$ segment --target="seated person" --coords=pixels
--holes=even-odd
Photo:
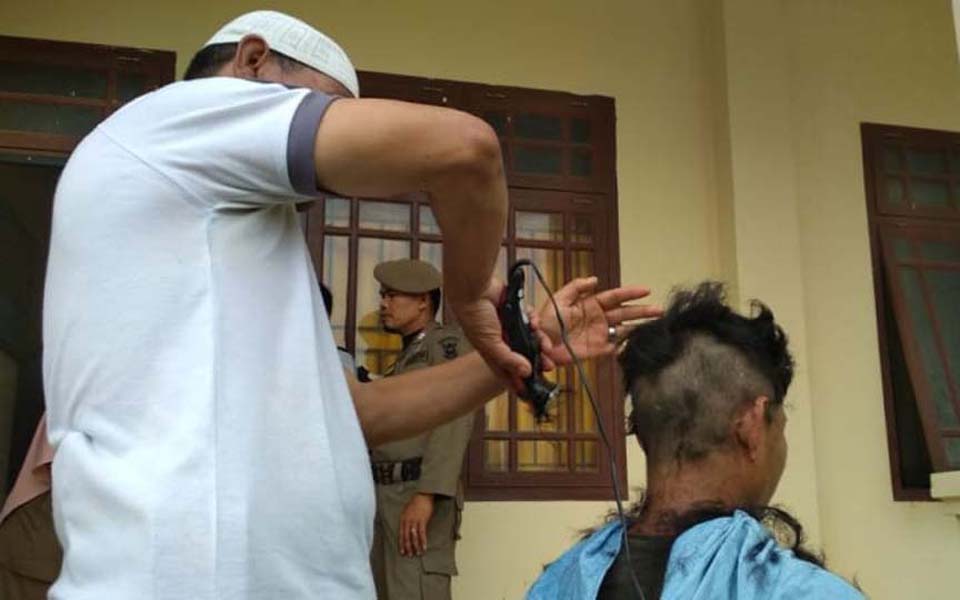
[[[755,598],[789,600],[805,598],[858,599],[864,596],[844,580],[826,571],[814,555],[801,549],[802,528],[784,512],[767,506],[778,485],[786,460],[784,399],[794,371],[786,336],[767,307],[755,302],[752,318],[738,314],[725,304],[723,286],[706,282],[694,290],[675,293],[665,315],[632,331],[619,359],[632,403],[631,426],[647,457],[647,487],[644,500],[629,513],[626,536],[618,518],[591,534],[548,566],[529,591],[528,599],[678,599],[689,600]]]

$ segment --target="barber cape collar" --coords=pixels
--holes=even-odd
[[[359,97],[359,87],[356,71],[346,52],[331,38],[297,18],[275,11],[260,10],[247,13],[236,18],[222,27],[205,43],[204,47],[221,44],[236,43],[248,35],[259,35],[265,40],[271,49],[298,61],[338,81],[355,97]]]
[[[791,550],[781,548],[769,532],[757,521],[742,511],[736,511],[733,516],[713,519],[695,526],[679,536],[672,547],[666,571],[661,600],[714,600],[720,598],[735,598],[739,600],[802,600],[813,599],[848,600],[865,600],[865,596],[841,578],[813,564],[796,558]],[[623,538],[621,522],[614,521],[580,542],[548,566],[527,593],[526,600],[582,600],[595,598],[605,575],[619,552]]]

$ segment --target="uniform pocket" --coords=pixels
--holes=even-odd
[[[428,549],[421,558],[421,563],[422,569],[425,574],[438,574],[452,576],[458,574],[456,566],[454,548],[450,546],[445,548]]]

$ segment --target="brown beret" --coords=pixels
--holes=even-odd
[[[374,278],[387,288],[401,292],[413,294],[426,293],[441,287],[442,277],[439,271],[431,264],[420,260],[408,259],[401,259],[379,263],[374,270]]]

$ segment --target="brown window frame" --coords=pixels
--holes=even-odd
[[[106,92],[102,98],[81,98],[65,94],[47,93],[25,93],[0,90],[0,100],[42,105],[91,107],[100,111],[100,120],[104,119],[131,98],[121,98],[119,81],[123,75],[133,74],[141,77],[143,93],[174,81],[175,77],[176,54],[171,51],[131,48],[6,36],[0,35],[0,63],[35,64],[42,68],[52,66],[87,69],[102,72],[106,77]],[[59,133],[0,129],[0,154],[25,163],[62,165],[83,137]],[[26,452],[40,416],[40,408],[24,406],[18,397],[15,401],[14,428],[10,444],[11,450],[9,472],[0,474],[4,480],[1,488],[6,491],[8,480],[11,484]],[[17,351],[9,350],[13,356]],[[49,241],[43,240],[44,247]]]
[[[895,501],[930,500],[928,473],[951,470],[945,450],[945,439],[960,438],[960,428],[944,427],[939,423],[929,381],[924,372],[923,362],[901,283],[897,276],[903,266],[918,274],[926,319],[930,321],[938,359],[943,367],[947,388],[956,414],[960,416],[960,374],[952,373],[924,274],[927,268],[958,270],[959,264],[925,260],[917,257],[914,250],[918,241],[932,239],[960,243],[960,171],[951,172],[951,154],[960,162],[960,133],[865,123],[861,127],[866,195],[878,328],[892,488]],[[919,174],[911,172],[905,153],[906,149],[933,149],[944,152],[947,173],[942,174]],[[911,187],[917,180],[947,183],[949,206],[929,206],[914,200]],[[902,191],[902,202],[895,204],[884,200],[884,191],[893,179]],[[903,242],[911,248],[909,256],[903,257],[893,248],[894,240]],[[892,165],[886,161],[888,156],[899,157],[899,162]],[[926,478],[925,485],[917,481]]]
[[[511,121],[500,131],[511,201],[510,226],[505,242],[508,264],[515,259],[517,247],[564,250],[564,276],[572,273],[570,251],[591,250],[601,287],[620,285],[615,155],[615,112],[612,98],[368,72],[360,72],[361,88],[364,97],[381,97],[457,108],[481,116],[519,111],[533,111],[577,119],[578,143],[554,144],[560,151],[561,175],[537,175],[522,171],[511,161],[512,152],[517,142]],[[612,500],[611,464],[597,434],[572,434],[574,402],[568,402],[569,426],[565,433],[525,432],[485,433],[485,409],[478,410],[473,438],[466,454],[463,476],[468,500]],[[386,200],[410,204],[412,228],[407,232],[364,231],[358,227],[359,198],[350,198],[350,219],[348,227],[332,227],[324,224],[326,198],[307,211],[305,228],[307,240],[319,278],[323,280],[324,234],[346,236],[350,255],[347,279],[345,344],[350,352],[356,349],[357,278],[371,275],[357,272],[359,238],[364,237],[404,240],[411,244],[411,257],[419,257],[419,242],[440,242],[440,235],[419,232],[420,207],[428,201],[422,194]],[[512,442],[534,438],[540,440],[557,439],[567,441],[567,472],[527,472],[495,473],[483,469],[483,439],[507,439]],[[626,484],[623,394],[614,360],[606,358],[596,363],[598,388],[595,392],[603,423],[611,438],[621,490]],[[513,224],[516,210],[564,213],[564,241],[531,241],[515,239]],[[597,471],[573,472],[574,441],[583,439],[596,442]],[[566,236],[573,236],[571,215],[583,213],[594,219],[593,243],[577,243]],[[575,154],[587,155],[591,176],[578,177],[569,173]],[[564,121],[564,137],[572,140],[572,121]],[[510,420],[515,424],[516,402],[510,398]],[[511,443],[511,465],[516,466],[516,443]],[[536,144],[548,147],[553,144],[548,141]]]
[[[106,95],[101,98],[85,98],[56,94],[18,93],[0,90],[0,101],[14,101],[57,106],[84,106],[100,110],[102,121],[126,101],[120,97],[119,79],[125,75],[141,75],[144,89],[154,89],[175,80],[175,52],[149,49],[142,49],[4,36],[0,36],[0,62],[28,64],[32,63],[42,67],[57,66],[86,69],[103,72],[107,76]],[[0,147],[11,150],[69,154],[79,142],[82,136],[22,131],[0,130]]]

